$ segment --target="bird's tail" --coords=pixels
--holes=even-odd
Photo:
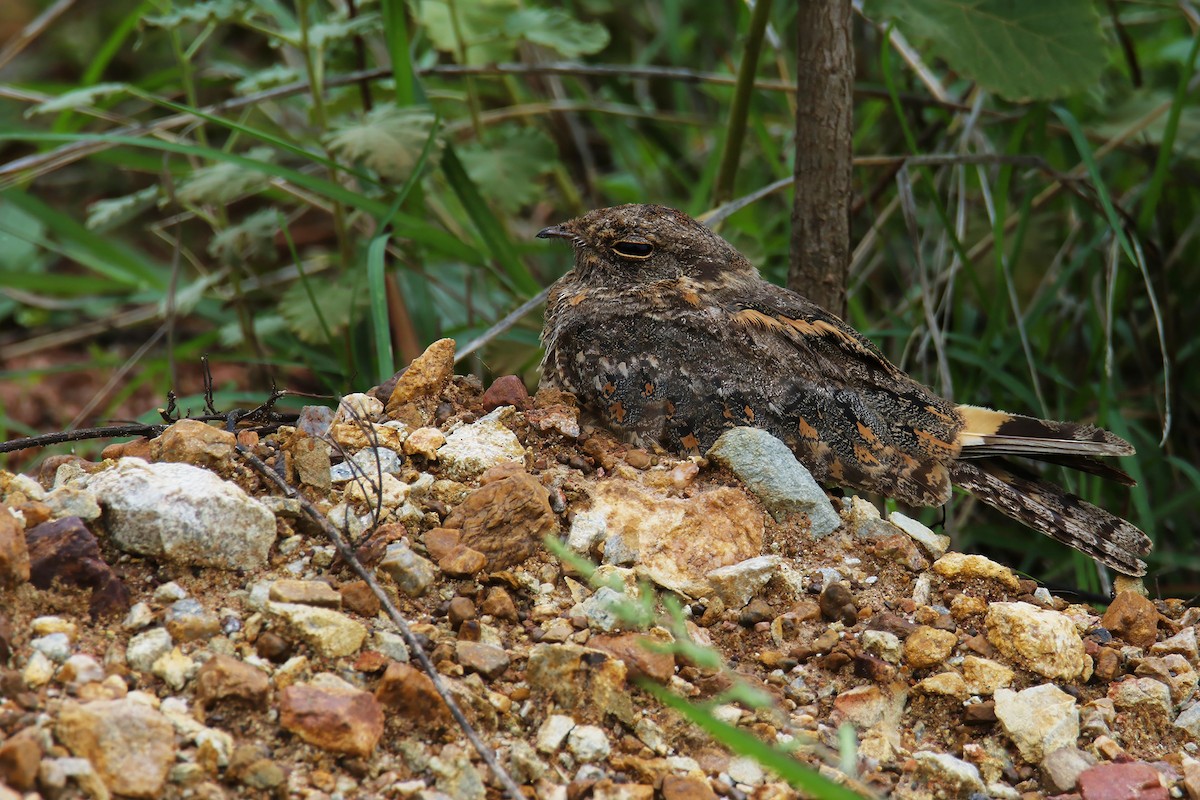
[[[988,505],[1034,529],[1087,554],[1124,574],[1140,576],[1146,573],[1146,564],[1137,557],[1149,553],[1151,542],[1145,533],[1130,523],[1042,479],[1021,475],[1005,466],[1001,459],[956,460],[951,466],[951,481]]]
[[[1050,456],[1085,458],[1134,455],[1135,451],[1132,445],[1109,431],[1089,425],[1040,419],[969,405],[960,405],[955,408],[966,423],[957,438],[962,448],[959,458],[977,458],[1001,455],[1014,455],[1062,463]]]

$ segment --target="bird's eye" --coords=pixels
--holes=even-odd
[[[653,245],[647,242],[641,241],[635,241],[623,240],[615,243],[612,247],[613,251],[619,256],[625,258],[642,260],[650,257],[654,249]]]

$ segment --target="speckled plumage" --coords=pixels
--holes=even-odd
[[[942,506],[956,484],[1007,514],[1128,574],[1143,574],[1146,566],[1136,557],[1149,551],[1149,541],[1139,529],[1039,479],[1020,478],[998,461],[1013,454],[1052,461],[1128,482],[1123,472],[1093,458],[1134,452],[1125,441],[1095,427],[1035,419],[952,403],[898,370],[868,339],[800,295],[764,281],[753,266],[726,241],[682,212],[656,205],[629,205],[599,210],[542,231],[538,236],[569,239],[575,247],[575,267],[551,288],[544,330],[543,383],[572,392],[587,412],[630,441],[681,453],[704,453],[726,428],[745,425],[763,428],[784,441],[819,482],[887,495],[910,505]]]

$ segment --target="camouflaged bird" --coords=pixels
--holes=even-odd
[[[538,238],[564,238],[575,246],[575,267],[556,283],[549,294],[543,338],[542,384],[572,392],[586,412],[631,442],[679,453],[705,453],[725,429],[742,425],[764,429],[784,441],[820,483],[888,495],[912,506],[942,506],[956,485],[1004,513],[1127,574],[1143,576],[1150,540],[1135,526],[1009,463],[1006,457],[1017,456],[1063,465],[1132,485],[1127,474],[1095,457],[1132,455],[1135,449],[1115,435],[1088,425],[1042,420],[948,401],[899,370],[867,338],[800,295],[767,282],[728,242],[682,212],[656,205],[627,205],[597,210],[539,232]]]

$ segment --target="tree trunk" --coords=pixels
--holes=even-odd
[[[853,57],[851,0],[799,0],[797,20],[797,98],[795,180],[788,286],[834,314],[844,315],[849,257],[849,211],[851,198]]]

